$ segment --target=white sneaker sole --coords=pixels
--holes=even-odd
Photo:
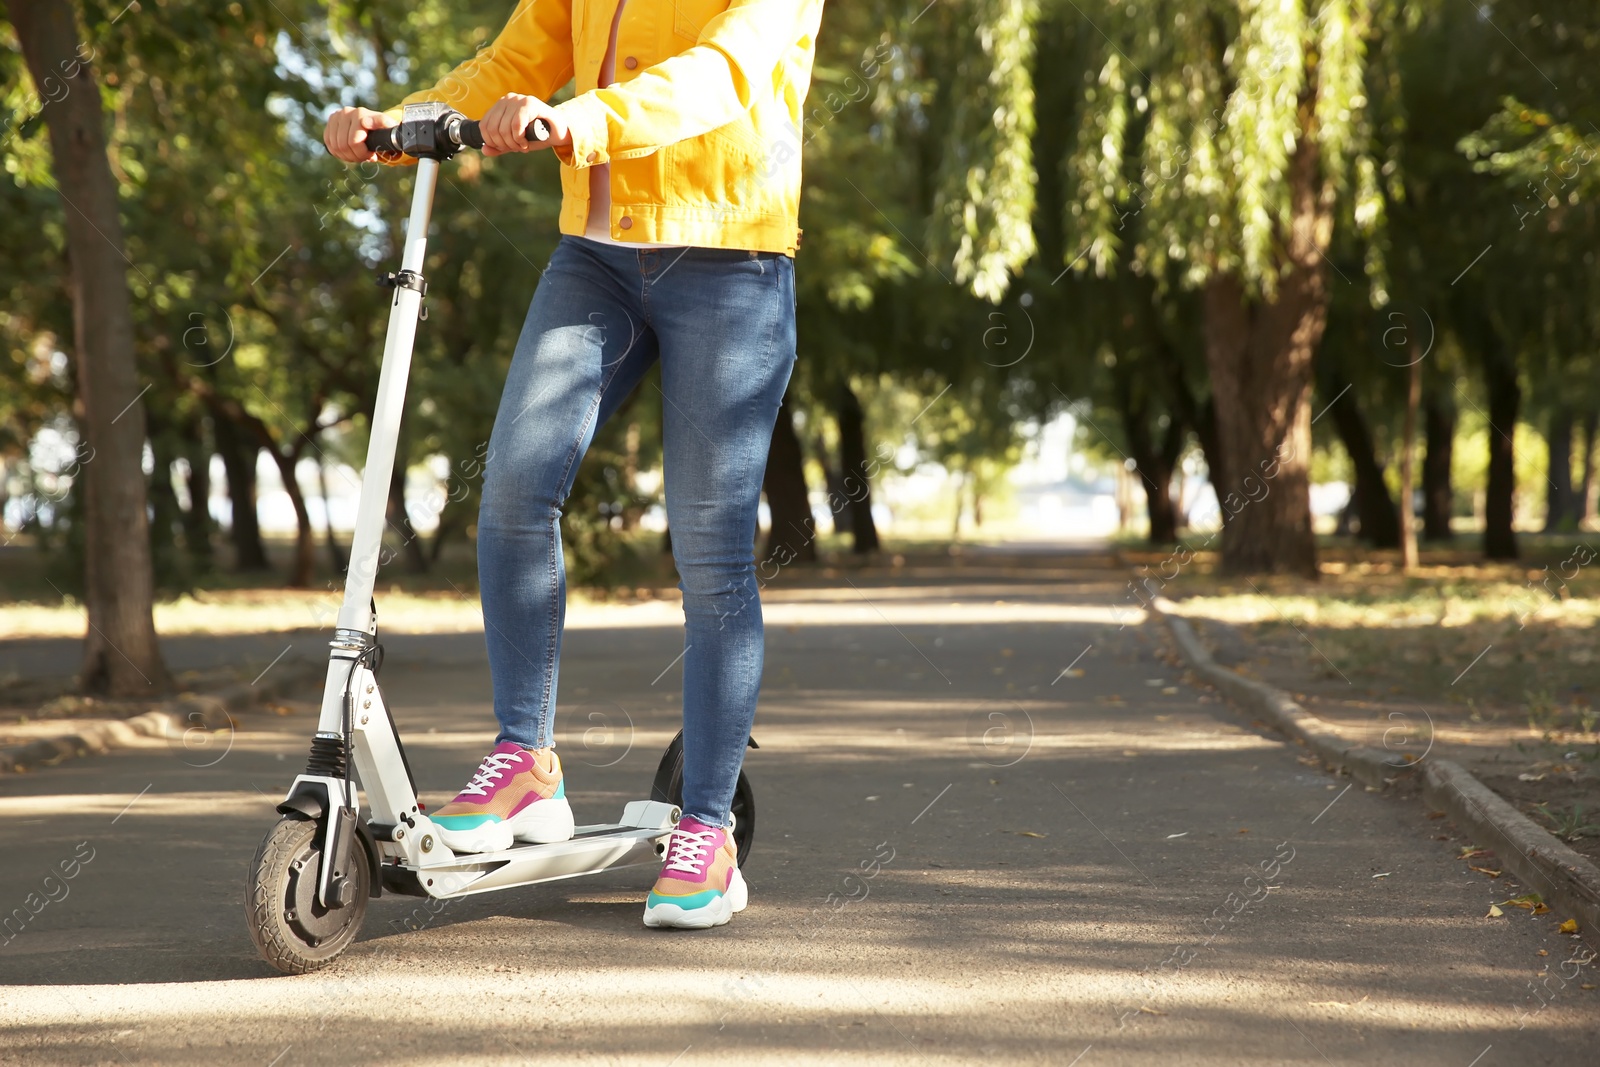
[[[735,868],[728,890],[711,903],[698,909],[684,909],[675,904],[663,903],[646,908],[643,920],[645,926],[651,928],[708,929],[728,923],[733,914],[744,911],[748,903],[748,889],[740,871]]]
[[[438,825],[437,830],[441,842],[455,852],[470,853],[498,852],[509,849],[518,841],[535,844],[562,842],[572,839],[575,832],[574,817],[568,801],[564,798],[537,801],[508,821],[488,823],[466,830],[450,830]]]

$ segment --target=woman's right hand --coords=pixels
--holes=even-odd
[[[324,133],[324,143],[334,157],[348,163],[359,163],[374,160],[379,157],[366,146],[365,135],[367,130],[389,128],[399,124],[384,113],[357,107],[345,107],[334,112],[329,116]]]

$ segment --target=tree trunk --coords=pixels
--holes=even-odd
[[[1438,400],[1430,400],[1425,407],[1425,426],[1426,450],[1422,470],[1423,504],[1423,538],[1428,541],[1448,541],[1452,538],[1451,519],[1453,511],[1452,466],[1453,443],[1456,416],[1453,408]]]
[[[44,108],[53,158],[53,172],[61,199],[70,266],[80,430],[90,454],[82,469],[85,516],[85,600],[88,620],[80,678],[85,691],[123,697],[156,695],[172,688],[153,624],[153,580],[142,456],[146,422],[138,376],[117,188],[107,160],[100,92],[79,42],[73,6],[62,0],[12,0],[8,11],[34,84],[67,90]]]
[[[320,451],[317,459],[318,475],[318,486],[324,513],[324,530],[325,542],[334,575],[341,575],[345,572],[347,564],[343,551],[337,540],[332,524],[330,499],[326,474],[325,456]]]
[[[954,490],[954,505],[952,525],[950,540],[954,543],[960,540],[961,521],[964,508],[964,493],[971,476],[969,472],[964,471],[955,479]]]
[[[427,574],[429,562],[417,533],[410,520],[405,501],[405,490],[408,463],[403,433],[397,449],[389,487],[386,515],[388,523],[401,535],[409,572],[415,574]]]
[[[182,584],[182,567],[178,557],[178,529],[181,512],[172,480],[172,467],[179,453],[173,432],[162,420],[151,418],[149,444],[152,453],[153,465],[149,480],[150,547],[152,563],[158,584],[170,588],[175,584]]]
[[[826,444],[819,432],[814,439],[814,452],[823,472],[830,514],[831,532],[835,535],[843,534],[847,526],[847,518],[846,499],[843,484],[837,465],[831,462]]]
[[[1574,491],[1571,462],[1574,421],[1572,410],[1564,404],[1559,404],[1551,411],[1547,436],[1547,488],[1544,533],[1552,533],[1575,528],[1578,515],[1577,498]]]
[[[230,536],[235,552],[235,568],[240,571],[264,571],[270,567],[261,537],[257,507],[257,462],[260,446],[253,434],[243,434],[230,419],[217,415],[213,420],[216,445],[223,462],[231,508]]]
[[[871,483],[865,439],[864,416],[859,400],[846,382],[840,388],[837,416],[840,436],[840,463],[845,503],[853,539],[852,551],[858,555],[878,551],[880,544],[871,510]]]
[[[286,456],[273,447],[267,449],[277,467],[286,492],[289,496],[296,516],[297,526],[296,544],[287,584],[292,588],[305,588],[310,586],[314,571],[315,542],[311,521],[304,494],[299,485],[295,472],[299,456],[298,451]]]
[[[1197,408],[1194,430],[1207,469],[1206,478],[1214,488],[1228,483],[1226,475],[1225,461],[1217,435],[1217,421],[1214,401],[1208,400]],[[1227,512],[1222,511],[1224,524],[1227,519]],[[1218,492],[1219,502],[1222,495]]]
[[[1488,559],[1509,560],[1518,558],[1519,550],[1513,526],[1515,489],[1514,452],[1513,435],[1520,408],[1521,393],[1514,365],[1498,351],[1501,343],[1497,337],[1486,338],[1485,378],[1488,394],[1489,431],[1488,436],[1488,470],[1485,500],[1484,552]]]
[[[783,399],[772,434],[763,484],[769,507],[770,525],[762,557],[768,569],[798,560],[811,562],[816,560],[815,529],[806,485],[801,444],[794,428],[792,407],[787,392]]]
[[[209,509],[211,452],[205,441],[204,418],[196,415],[190,425],[182,446],[182,454],[187,463],[188,471],[186,482],[190,505],[182,517],[185,545],[193,574],[209,574],[214,569],[211,538],[213,523]]]
[[[1132,373],[1120,370],[1121,361],[1113,372],[1118,409],[1128,447],[1146,502],[1149,541],[1153,544],[1171,544],[1177,540],[1178,510],[1172,499],[1172,476],[1184,437],[1184,431],[1178,419],[1170,414],[1160,444],[1154,440],[1150,431],[1151,413],[1147,397],[1132,378]]]
[[[1353,395],[1345,394],[1326,410],[1352,463],[1355,481],[1352,494],[1355,516],[1360,524],[1359,535],[1373,547],[1387,549],[1399,548],[1401,543],[1400,520],[1395,504],[1388,492],[1384,476],[1384,468],[1377,458],[1369,426]],[[1331,383],[1341,388],[1345,383],[1335,377]]]
[[[1415,515],[1415,442],[1417,418],[1421,399],[1421,360],[1412,363],[1408,369],[1407,401],[1403,420],[1399,517],[1399,528],[1402,556],[1402,570],[1409,573],[1415,570],[1419,564]]]
[[[1596,497],[1600,482],[1596,477],[1595,465],[1597,460],[1597,431],[1600,427],[1600,412],[1591,411],[1585,417],[1583,423],[1583,469],[1577,504],[1577,515],[1580,528],[1592,521],[1596,514]]]
[[[1310,507],[1311,413],[1314,356],[1325,329],[1329,299],[1324,256],[1332,231],[1332,192],[1318,177],[1318,149],[1314,138],[1302,135],[1289,165],[1291,216],[1283,244],[1287,267],[1271,300],[1249,301],[1237,275],[1214,273],[1204,292],[1204,332],[1220,449],[1228,479],[1217,488],[1225,520],[1220,564],[1227,573],[1294,573],[1314,578],[1318,573]]]

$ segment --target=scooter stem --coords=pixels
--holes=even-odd
[[[343,599],[336,624],[339,629],[369,633],[372,629],[372,596],[380,560],[389,492],[422,296],[418,289],[396,286],[372,417],[367,458],[363,475]],[[400,270],[421,276],[424,263],[427,235],[440,164],[436,159],[420,159],[417,164],[413,197]]]

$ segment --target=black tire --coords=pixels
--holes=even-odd
[[[348,879],[348,905],[330,910],[315,901],[315,889],[322,860],[319,823],[295,814],[281,819],[267,834],[252,860],[246,897],[247,925],[252,940],[265,961],[286,974],[303,974],[329,965],[355,940],[364,919],[370,888],[370,872],[364,858],[352,853],[347,872],[334,870]]]
[[[731,806],[734,822],[733,834],[738,864],[742,868],[747,865],[755,834],[756,814],[753,789],[745,773],[741,768]],[[653,783],[651,799],[681,807],[683,798],[683,736],[680,730],[669,744],[662,757]],[[750,747],[756,747],[752,741]]]

